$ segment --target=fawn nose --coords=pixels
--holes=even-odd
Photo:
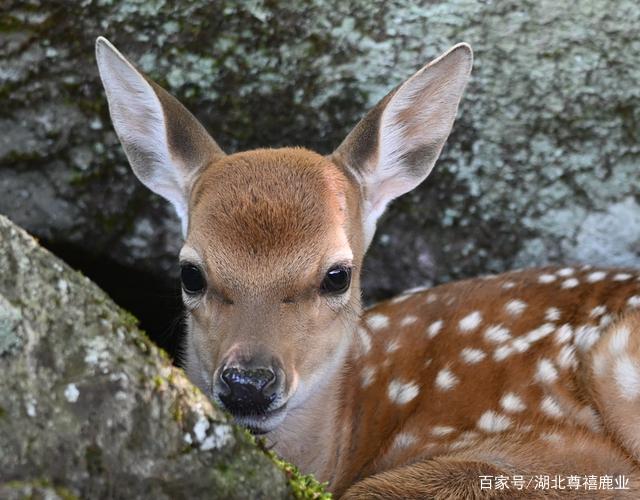
[[[220,400],[232,414],[260,414],[265,412],[276,397],[280,384],[276,371],[269,367],[245,368],[236,366],[224,368],[220,374],[222,392],[219,393]]]

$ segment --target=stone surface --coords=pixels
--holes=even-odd
[[[0,498],[143,498],[164,499],[189,498],[293,498],[285,474],[269,456],[255,446],[251,437],[231,424],[136,327],[133,318],[115,305],[97,286],[40,247],[35,240],[0,215],[0,413]]]
[[[110,125],[93,58],[93,40],[102,33],[193,110],[227,152],[259,146],[300,144],[329,153],[372,104],[424,63],[458,41],[468,41],[476,51],[474,75],[453,133],[431,178],[414,193],[396,202],[383,221],[367,264],[364,282],[371,298],[380,297],[406,287],[528,265],[558,262],[640,265],[640,232],[631,233],[622,219],[635,222],[640,211],[639,152],[640,8],[635,0],[586,0],[571,3],[548,0],[373,2],[368,0],[291,2],[196,0],[179,4],[162,0],[111,1],[91,0],[76,3],[83,15],[72,15],[56,2],[8,0],[0,27],[0,193],[0,212],[6,213],[62,253],[74,251],[96,256],[92,265],[113,260],[132,270],[145,270],[164,278],[175,277],[175,261],[180,242],[178,223],[166,204],[146,191],[132,176]]]

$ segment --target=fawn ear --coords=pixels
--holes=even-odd
[[[462,95],[470,74],[473,58],[472,49],[466,44],[459,44],[425,66],[389,94],[361,120],[332,155],[335,161],[351,171],[360,183],[363,190],[364,202],[363,220],[367,245],[371,241],[377,221],[391,200],[413,189],[423,181],[431,171],[451,130]]]
[[[188,196],[193,183],[200,169],[225,154],[192,114],[170,94],[142,74],[105,38],[99,37],[96,41],[96,55],[100,76],[106,92],[111,118],[116,132],[134,172],[143,184],[172,203],[181,220],[183,235],[185,235],[188,223]]]

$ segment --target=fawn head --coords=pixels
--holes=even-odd
[[[390,201],[421,183],[430,172],[450,132],[472,64],[472,52],[468,45],[460,44],[421,69],[383,99],[353,130],[331,156],[325,156],[300,148],[256,150],[226,155],[200,124],[177,100],[142,74],[104,38],[98,38],[95,49],[114,127],[136,176],[149,188],[172,203],[181,221],[185,242],[179,256],[187,326],[186,366],[188,375],[203,391],[233,414],[237,421],[257,432],[268,432],[278,426],[287,413],[299,408],[322,387],[331,384],[351,345],[360,313],[360,272],[365,251],[371,241],[377,221]]]

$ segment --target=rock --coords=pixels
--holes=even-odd
[[[136,327],[134,318],[116,306],[98,287],[40,247],[31,237],[0,215],[0,461],[0,498],[239,498],[294,498],[285,474],[266,453],[256,447],[248,433],[237,428],[198,391]]]
[[[143,271],[168,281],[176,277],[176,255],[180,244],[179,225],[167,204],[147,192],[130,172],[110,124],[93,57],[94,37],[105,34],[146,72],[182,100],[199,117],[227,152],[254,147],[299,144],[329,153],[371,105],[420,66],[459,40],[469,42],[477,52],[474,73],[453,134],[432,177],[418,190],[395,203],[382,223],[366,266],[364,284],[370,298],[379,298],[407,287],[548,262],[640,265],[640,235],[629,236],[624,224],[605,224],[612,217],[638,215],[640,150],[638,93],[640,46],[637,36],[640,14],[636,0],[587,0],[570,3],[546,0],[380,2],[321,0],[310,2],[242,2],[195,0],[179,8],[167,1],[83,1],[83,16],[73,16],[49,2],[9,0],[0,32],[0,125],[1,209],[66,257],[78,254],[95,256],[84,269],[89,273],[108,262],[117,262],[131,273]],[[611,254],[611,241],[620,241],[624,247]],[[589,236],[605,227],[608,235],[594,239]],[[124,293],[114,284],[113,294]]]

